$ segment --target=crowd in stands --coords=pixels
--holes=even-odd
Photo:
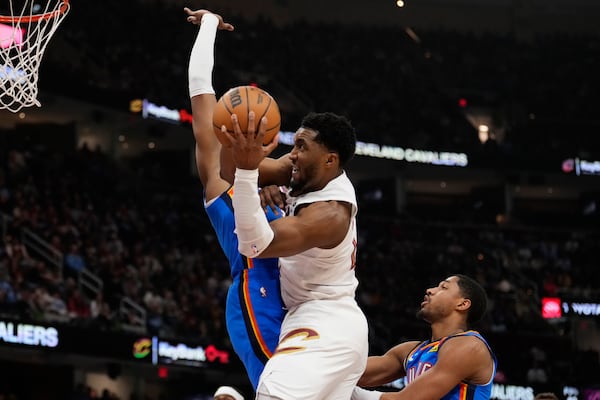
[[[218,94],[236,85],[255,82],[276,96],[283,112],[282,129],[294,130],[306,110],[329,110],[350,116],[362,141],[441,151],[467,151],[484,166],[498,154],[504,155],[503,166],[509,161],[522,165],[523,158],[531,167],[531,159],[555,161],[555,157],[598,157],[599,142],[587,133],[598,126],[596,89],[599,85],[597,69],[600,58],[599,37],[590,35],[542,34],[527,41],[509,35],[444,31],[417,31],[412,39],[402,26],[297,22],[281,25],[267,17],[249,21],[233,10],[217,10],[236,26],[236,32],[219,34],[217,43],[214,85]],[[174,109],[189,108],[187,84],[187,63],[196,28],[185,22],[183,10],[166,2],[143,3],[110,0],[73,8],[50,45],[42,69],[41,87],[126,110],[132,98],[145,98]],[[473,108],[487,108],[497,130],[483,149],[474,127],[464,116]],[[88,30],[86,24],[108,9],[120,10],[112,16],[124,22],[114,24],[114,29]],[[51,77],[55,75],[70,76],[70,85]],[[467,108],[459,107],[461,97],[466,101]]]
[[[167,193],[145,193],[149,197],[139,198],[143,194],[130,190],[121,191],[118,185],[128,185],[126,181],[117,181],[117,168],[101,153],[83,150],[76,154],[66,155],[11,151],[8,164],[3,171],[1,212],[5,215],[6,232],[2,242],[2,273],[6,280],[8,305],[23,316],[34,318],[42,314],[51,316],[55,319],[73,320],[107,329],[124,324],[133,326],[147,324],[148,333],[170,336],[176,334],[201,338],[221,338],[226,336],[220,317],[225,294],[229,281],[227,269],[217,263],[223,260],[216,245],[207,239],[207,222],[202,220],[200,191],[181,198]],[[23,229],[32,231],[64,255],[64,265],[55,265],[31,256],[21,242],[20,236]],[[86,288],[78,284],[79,274],[84,269],[102,279],[102,290],[88,292],[89,302],[84,301]],[[146,318],[143,322],[136,314],[119,312],[122,298],[127,298],[146,308]],[[184,214],[182,203],[198,203],[192,216]]]
[[[226,290],[230,282],[228,266],[202,210],[200,185],[192,177],[178,189],[158,182],[146,183],[151,176],[142,169],[136,173],[97,150],[83,148],[68,155],[29,149],[8,151],[0,170],[0,211],[3,216],[3,237],[0,243],[0,310],[6,316],[29,320],[50,320],[91,328],[115,330],[136,326],[142,331],[163,336],[212,341],[228,347],[223,317]],[[417,335],[424,328],[414,316],[425,289],[451,273],[464,273],[475,277],[484,285],[491,299],[490,312],[480,328],[492,334],[517,334],[562,337],[564,327],[551,325],[540,316],[540,297],[574,293],[581,299],[594,299],[598,294],[598,274],[594,254],[600,243],[600,232],[562,229],[516,228],[461,222],[421,222],[418,216],[389,218],[370,215],[367,207],[360,218],[360,243],[357,273],[360,280],[359,300],[370,321],[372,352],[382,351],[401,338]],[[21,239],[24,228],[30,230],[64,255],[63,265],[53,265],[49,260],[32,253]],[[103,285],[96,293],[82,285],[81,270],[87,270],[101,279]],[[145,318],[123,311],[120,306],[125,297],[145,308]],[[527,370],[511,369],[512,379],[526,379]],[[553,361],[560,363],[559,351],[555,349]]]
[[[107,389],[103,389],[99,391],[87,385],[79,383],[75,387],[71,396],[70,400],[121,400],[116,394],[111,392]]]

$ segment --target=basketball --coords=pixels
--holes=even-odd
[[[233,124],[231,120],[231,115],[236,113],[242,132],[247,132],[248,122],[248,113],[254,110],[257,127],[256,132],[258,132],[258,126],[263,116],[267,118],[267,127],[263,143],[265,145],[271,142],[274,136],[279,132],[281,121],[281,117],[278,105],[272,96],[262,89],[252,86],[239,86],[228,90],[218,101],[213,112],[213,125],[215,133],[222,144],[227,147],[231,145],[230,141],[221,131],[221,126],[225,125],[228,132],[233,133]]]

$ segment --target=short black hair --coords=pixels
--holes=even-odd
[[[320,113],[312,112],[304,117],[301,123],[301,127],[313,130],[317,133],[315,141],[322,144],[329,150],[338,153],[341,167],[345,166],[353,157],[356,149],[356,142],[357,140],[355,130],[351,123],[346,117],[329,112]]]
[[[457,283],[463,296],[471,301],[471,306],[468,311],[467,323],[472,324],[476,323],[482,319],[487,310],[487,296],[482,286],[475,280],[465,275],[459,274],[454,274],[458,279]]]

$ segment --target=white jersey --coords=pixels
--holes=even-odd
[[[328,183],[323,189],[288,199],[288,215],[293,215],[296,208],[301,205],[324,201],[339,201],[346,202],[352,205],[351,218],[347,233],[340,244],[331,249],[313,248],[296,255],[287,257],[280,257],[281,288],[283,301],[288,309],[310,300],[328,300],[346,297],[354,298],[358,282],[355,276],[354,264],[356,255],[357,233],[356,223],[357,203],[354,188],[346,173],[342,174]]]
[[[256,399],[317,400],[348,400],[365,369],[368,355],[368,325],[365,316],[355,301],[355,292],[358,282],[355,276],[354,265],[357,235],[356,222],[357,204],[353,186],[345,173],[331,181],[323,190],[291,198],[289,204],[288,215],[293,215],[300,205],[322,201],[343,201],[352,205],[351,219],[345,237],[339,245],[331,249],[313,248],[292,257],[280,257],[280,274],[282,297],[288,309],[281,326],[279,344],[272,358],[268,360],[259,382]]]

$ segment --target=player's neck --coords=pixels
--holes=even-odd
[[[329,175],[325,175],[318,180],[309,182],[305,184],[299,188],[292,188],[289,193],[291,197],[298,197],[305,194],[315,192],[322,190],[332,181],[342,175],[344,171],[340,169],[334,173]]]
[[[467,330],[467,326],[463,324],[451,324],[435,323],[431,325],[432,332],[431,339],[433,341],[441,340],[441,338],[458,334]]]

